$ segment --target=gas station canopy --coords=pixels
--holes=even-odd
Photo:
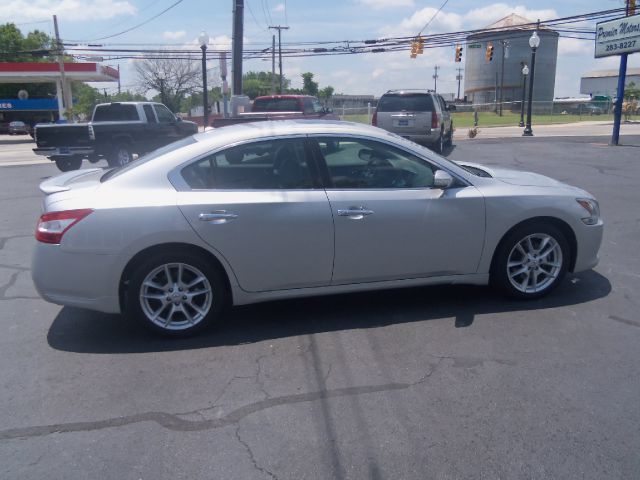
[[[0,83],[51,83],[60,81],[61,77],[60,71],[58,63],[12,62],[0,62]],[[116,69],[96,63],[64,63],[64,72],[67,81],[98,82],[109,82],[118,80],[119,75]]]

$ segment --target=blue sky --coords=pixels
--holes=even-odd
[[[283,32],[283,42],[338,40],[359,40],[389,36],[414,36],[440,6],[444,0],[326,0],[322,1],[284,0],[245,0],[245,46],[265,48],[270,45],[272,32],[266,28],[268,24],[290,25],[290,29]],[[301,85],[301,72],[312,71],[321,87],[332,85],[337,93],[378,95],[391,88],[432,88],[433,64],[441,65],[438,91],[456,92],[454,53],[452,48],[429,49],[416,60],[411,60],[406,52],[360,55],[284,59],[284,71],[295,87]],[[57,14],[62,38],[66,40],[88,40],[122,31],[152,17],[177,0],[5,0],[0,5],[0,23],[16,22],[24,32],[37,28],[53,34],[51,15]],[[184,0],[180,4],[155,20],[130,32],[103,42],[112,44],[133,43],[170,44],[180,46],[194,43],[200,31],[206,30],[216,48],[230,45],[232,12],[232,0]],[[432,33],[481,28],[513,12],[533,20],[559,17],[624,6],[622,0],[581,1],[577,0],[510,2],[450,0],[424,33]],[[558,65],[556,75],[556,96],[578,96],[580,74],[593,69],[617,68],[619,58],[593,59],[593,42],[560,38]],[[122,84],[135,90],[136,78],[130,61],[122,60]],[[244,70],[271,70],[270,62],[251,60],[244,63]],[[629,56],[629,67],[640,67],[640,53]]]

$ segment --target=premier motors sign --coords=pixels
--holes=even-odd
[[[632,53],[640,51],[640,15],[635,15],[609,21],[598,23],[596,27],[595,54],[595,58],[604,57],[626,53]]]

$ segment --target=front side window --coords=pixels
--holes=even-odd
[[[304,139],[282,139],[256,142],[237,146],[211,155],[189,165],[182,170],[182,176],[190,187],[194,189],[308,189],[314,187],[313,176],[307,160]]]
[[[433,186],[435,167],[426,161],[400,149],[373,140],[342,137],[318,137],[317,141],[327,166],[331,180],[333,188],[344,189],[428,188]]]
[[[157,116],[160,123],[169,123],[177,121],[175,117],[171,112],[166,106],[158,104],[154,105]]]

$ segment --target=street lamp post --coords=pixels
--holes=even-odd
[[[209,35],[204,31],[202,31],[198,38],[202,52],[202,64],[203,86],[203,102],[204,124],[204,130],[209,124],[208,100],[207,83],[206,55],[207,46],[209,41]]]
[[[525,127],[524,120],[524,109],[526,90],[526,85],[527,75],[529,74],[529,70],[527,64],[523,64],[522,72],[523,78],[522,90],[521,107],[521,113],[519,127]]]
[[[526,126],[522,136],[533,136],[531,125],[532,106],[532,102],[535,70],[535,63],[536,51],[540,44],[540,38],[537,33],[537,30],[535,30],[529,40],[529,44],[532,50],[531,65],[531,74],[529,82],[529,92]]]

